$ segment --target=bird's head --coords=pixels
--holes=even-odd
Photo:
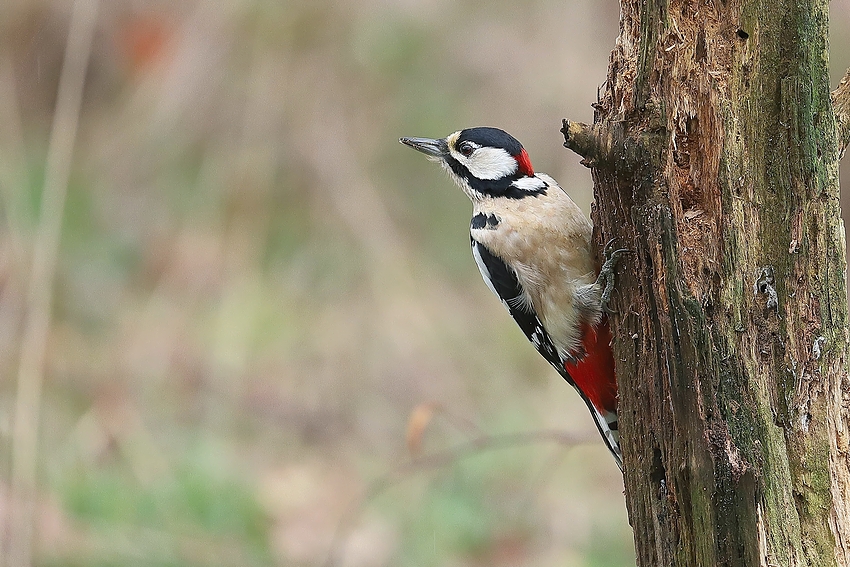
[[[528,154],[519,141],[503,130],[489,127],[476,127],[455,132],[441,139],[402,137],[400,142],[425,154],[445,167],[454,179],[473,201],[491,197],[521,198],[545,191],[546,184],[534,176],[534,172]]]

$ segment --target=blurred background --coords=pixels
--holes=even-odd
[[[615,1],[285,0],[184,1],[114,0],[99,2],[80,109],[75,145],[54,140],[58,152],[72,150],[65,202],[59,196],[42,205],[42,188],[63,186],[61,160],[48,151],[73,3],[69,1],[5,0],[0,6],[0,429],[3,471],[0,504],[4,533],[0,555],[27,557],[38,565],[622,566],[634,563],[619,473],[576,395],[545,365],[482,283],[468,250],[469,203],[437,167],[396,141],[402,135],[438,137],[467,126],[500,125],[525,143],[537,169],[556,176],[588,214],[592,197],[590,174],[562,146],[560,118],[589,121],[619,27]],[[44,330],[44,370],[23,371],[32,257],[50,202],[63,222],[56,261],[38,282],[52,292],[52,317]],[[850,0],[833,1],[833,86],[850,63]],[[37,453],[19,449],[32,432],[15,425],[15,405],[24,397],[40,408]],[[9,495],[12,481],[34,489],[33,542],[10,518],[25,518]],[[588,440],[576,446],[550,442],[553,429]],[[505,441],[499,449],[462,448],[481,437]]]

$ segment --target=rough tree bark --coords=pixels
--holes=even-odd
[[[613,304],[614,351],[620,388],[620,429],[624,455],[626,498],[640,566],[850,566],[850,470],[848,466],[850,386],[847,373],[848,339],[844,231],[839,212],[838,161],[849,134],[844,102],[831,106],[827,69],[827,0],[621,0],[621,28],[593,126],[564,122],[565,145],[583,156],[595,181],[596,203],[593,216],[600,244],[610,239],[633,252],[621,261]]]

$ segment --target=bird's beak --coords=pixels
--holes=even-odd
[[[416,138],[412,137],[403,137],[398,140],[403,144],[432,157],[441,158],[448,154],[448,146],[445,139]]]

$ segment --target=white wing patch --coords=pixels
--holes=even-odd
[[[479,245],[477,241],[473,241],[472,248],[473,256],[480,272],[485,283],[492,293],[498,297],[505,307],[509,309],[510,307],[504,299],[500,297],[492,282],[491,276],[487,267],[483,260],[483,259],[479,250]]]
[[[479,248],[480,244],[476,241],[473,241],[472,249],[473,256],[486,285],[500,300],[505,307],[510,311],[517,309],[523,310],[530,313],[534,312],[531,300],[527,293],[523,289],[520,295],[512,298],[503,298],[498,292],[493,284],[491,275],[481,255]],[[538,327],[531,339],[535,347],[539,347],[542,342],[541,338],[542,330],[538,322]]]
[[[542,179],[536,176],[525,176],[513,181],[512,185],[523,191],[532,192],[537,192],[547,188],[547,183]]]

